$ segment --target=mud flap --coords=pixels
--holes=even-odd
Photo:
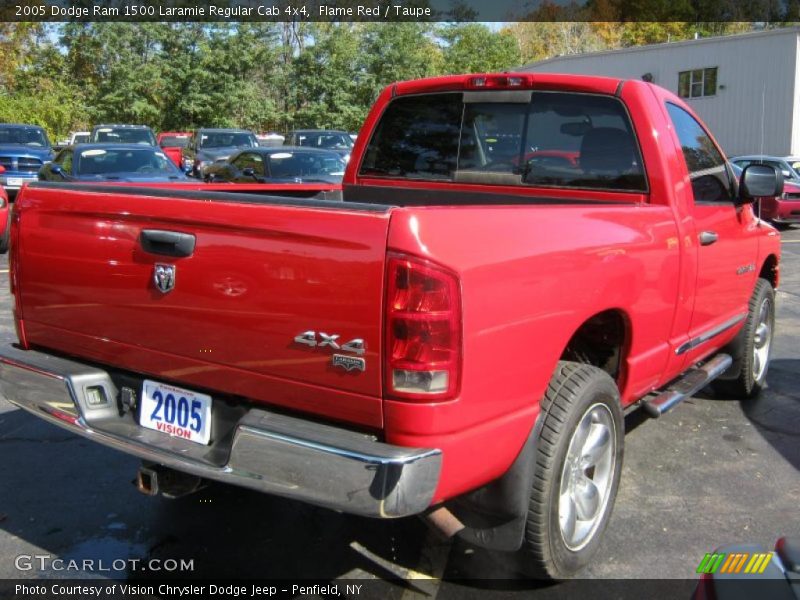
[[[478,546],[492,550],[513,552],[519,549],[522,544],[528,510],[531,488],[533,484],[536,456],[536,443],[543,420],[541,413],[519,454],[507,472],[499,478],[480,488],[446,503],[447,508],[466,526],[457,535],[462,539]]]

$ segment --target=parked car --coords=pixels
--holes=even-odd
[[[0,166],[4,167],[4,173],[0,174],[0,183],[4,188],[12,201],[24,183],[36,180],[39,169],[53,158],[53,149],[44,128],[34,125],[12,124],[0,124]]]
[[[0,185],[0,233],[0,254],[8,253],[10,236],[10,209],[9,198],[7,193],[2,185]],[[0,165],[0,176],[4,171],[4,167]]]
[[[268,133],[256,134],[256,136],[259,146],[268,147],[280,146],[284,144],[285,140],[285,136],[274,132],[270,132]]]
[[[52,162],[42,167],[39,173],[39,180],[60,182],[69,181],[92,182],[99,181],[154,182],[184,181],[188,178],[159,148],[135,144],[126,144],[96,143],[71,146],[61,150]]]
[[[281,146],[283,147],[259,148],[244,150],[235,154],[227,161],[217,161],[206,168],[204,179],[208,182],[254,183],[302,183],[317,182],[340,183],[344,174],[345,164],[340,155],[335,152],[310,148]]]
[[[753,399],[765,387],[775,326],[775,289],[779,283],[781,236],[753,214],[754,198],[781,195],[782,177],[769,165],[748,165],[735,186],[723,152],[689,105],[669,91],[641,80],[539,73],[452,76],[392,84],[381,93],[366,120],[370,125],[344,173],[342,202],[160,188],[27,185],[18,200],[11,235],[22,247],[9,261],[17,342],[0,345],[0,387],[5,398],[39,418],[147,461],[136,475],[141,490],[149,494],[196,490],[204,477],[364,516],[387,518],[422,514],[443,531],[498,551],[531,576],[566,578],[585,567],[600,549],[622,474],[625,411],[640,409],[657,418],[713,381],[724,398]],[[489,125],[506,139],[519,137],[518,158],[530,147],[578,151],[577,165],[522,164],[486,152],[482,131]],[[660,506],[649,517],[658,524]]]
[[[762,219],[769,221],[778,227],[785,227],[795,224],[800,224],[800,183],[796,183],[791,181],[784,181],[783,193],[779,196],[772,196],[760,198],[757,213]],[[737,177],[741,176],[742,169],[735,164],[731,164],[734,173]]]
[[[89,141],[91,143],[139,144],[156,146],[156,138],[151,128],[147,126],[143,125],[111,124],[101,124],[94,127],[91,133]]]
[[[191,132],[162,132],[157,135],[157,144],[173,162],[177,167],[182,168],[182,151],[189,143],[191,136]]]
[[[290,146],[298,146],[329,150],[337,152],[346,162],[349,161],[353,146],[353,140],[348,132],[333,130],[303,129],[292,131],[286,138],[284,144]]]
[[[182,151],[182,168],[195,177],[204,178],[206,167],[217,160],[226,160],[240,149],[258,147],[258,142],[254,133],[248,130],[236,129],[221,129],[203,128],[196,131],[191,138],[188,145]]]
[[[91,132],[71,132],[67,145],[73,145],[85,143],[89,143],[91,136]]]
[[[731,157],[730,162],[740,168],[743,168],[751,164],[762,164],[771,166],[782,172],[785,181],[800,184],[800,159],[791,157],[781,157],[766,155],[747,155],[743,156]]]
[[[762,218],[767,220],[780,227],[785,227],[795,224],[800,224],[800,185],[788,181],[784,186],[783,194],[762,199],[761,203],[760,214]]]
[[[59,151],[68,146],[80,143],[87,143],[91,136],[91,132],[71,132],[68,137],[62,140],[58,141],[58,143],[53,145],[53,149],[54,153]]]

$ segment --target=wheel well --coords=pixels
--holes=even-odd
[[[588,364],[601,368],[611,375],[615,380],[619,381],[620,372],[625,344],[627,339],[628,322],[626,316],[620,310],[607,310],[593,316],[582,324],[573,335],[562,354],[560,359]]]
[[[768,280],[773,288],[777,288],[779,276],[778,273],[778,263],[777,258],[773,255],[769,255],[764,262],[758,277]]]

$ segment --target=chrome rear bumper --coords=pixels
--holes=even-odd
[[[8,344],[0,347],[0,390],[7,400],[41,418],[92,440],[146,460],[209,479],[247,487],[263,492],[296,499],[348,513],[374,517],[399,517],[420,513],[429,507],[439,478],[441,455],[440,450],[399,447],[378,442],[369,436],[343,429],[253,408],[237,412],[228,430],[206,447],[139,426],[132,412],[121,414],[117,403],[119,391],[108,372],[92,366],[34,351],[25,351]],[[102,387],[109,402],[90,407],[86,389]]]

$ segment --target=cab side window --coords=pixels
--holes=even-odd
[[[249,153],[244,153],[238,156],[232,163],[239,171],[241,171],[247,168],[252,168],[255,175],[263,176],[265,173],[263,157],[259,154],[248,152]]]
[[[263,155],[255,153],[251,154],[252,158],[251,166],[254,170],[255,175],[262,177],[266,175],[265,163]]]
[[[702,126],[694,117],[677,105],[667,103],[667,109],[680,143],[691,182],[695,202],[721,202],[733,200],[733,188],[724,158]]]
[[[231,164],[239,170],[241,170],[249,166],[249,157],[248,153],[241,154],[232,161],[231,160]]]

